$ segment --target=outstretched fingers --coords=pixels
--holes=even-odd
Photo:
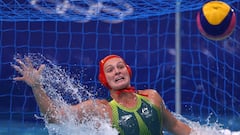
[[[16,65],[12,65],[13,68],[22,75],[23,75],[23,71],[20,67]]]
[[[24,81],[24,77],[17,77],[13,78],[13,80],[18,81]]]
[[[25,59],[26,63],[29,68],[33,68],[33,65],[31,59],[29,57],[25,57]]]
[[[26,82],[29,86],[33,87],[41,85],[40,79],[41,77],[42,71],[44,70],[45,66],[44,64],[40,65],[38,69],[34,68],[34,64],[33,66],[31,59],[29,57],[25,57],[24,60],[20,59],[15,59],[15,60],[18,65],[14,65],[14,63],[12,66],[15,70],[21,74],[23,76],[20,76],[13,78],[13,80],[18,81],[22,81]]]
[[[25,64],[19,59],[16,59],[16,61],[20,66],[22,69],[22,70],[26,70],[27,68]]]
[[[43,64],[41,65],[40,66],[38,70],[38,73],[41,74],[45,67],[45,65]]]

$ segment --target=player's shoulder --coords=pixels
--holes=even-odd
[[[140,93],[147,94],[158,94],[158,92],[154,89],[146,89],[142,90],[138,90],[138,93],[142,94]]]
[[[139,90],[138,93],[141,95],[147,95],[145,97],[153,104],[160,108],[161,108],[161,104],[163,103],[163,100],[159,93],[158,94],[157,90],[153,89],[147,89],[143,90]]]

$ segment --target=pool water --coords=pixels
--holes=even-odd
[[[0,123],[0,135],[48,135],[48,132],[43,123],[38,123],[38,124],[31,122],[24,122],[24,123],[19,121],[1,120]]]
[[[115,131],[111,130],[107,124],[105,127],[103,126],[101,131],[98,130],[94,131],[95,127],[91,127],[91,124],[85,124],[85,126],[74,125],[70,123],[67,123],[61,126],[56,125],[48,126],[51,130],[56,132],[48,132],[47,126],[46,128],[44,124],[45,123],[37,122],[39,123],[31,122],[25,122],[5,120],[4,121],[0,121],[0,135],[117,135]],[[239,125],[237,121],[238,120],[231,120],[233,119],[225,120],[225,123],[221,123],[224,121],[219,122],[209,122],[210,121],[208,120],[203,120],[206,122],[201,122],[189,121],[191,120],[185,118],[180,115],[175,115],[176,117],[182,121],[186,123],[191,127],[194,128],[195,132],[191,135],[240,135]],[[164,132],[164,135],[171,135],[170,133]],[[206,123],[208,121],[209,123]],[[228,127],[231,126],[233,127]]]

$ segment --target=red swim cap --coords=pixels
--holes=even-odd
[[[132,74],[132,73],[131,69],[121,57],[117,55],[109,55],[107,56],[100,61],[99,64],[99,81],[106,87],[110,89],[112,88],[108,85],[107,79],[106,81],[106,77],[104,73],[104,64],[109,60],[113,58],[121,58],[124,62],[131,78]]]

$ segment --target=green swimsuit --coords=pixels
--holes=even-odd
[[[137,103],[136,107],[130,109],[120,105],[114,100],[110,100],[110,105],[112,108],[113,121],[113,125],[120,133],[120,135],[162,135],[162,120],[161,116],[160,111],[157,107],[150,103],[144,96],[138,95],[137,96]]]

